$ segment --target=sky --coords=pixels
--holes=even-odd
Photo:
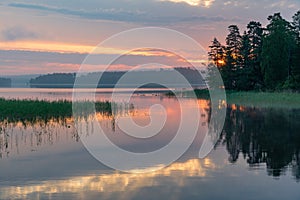
[[[134,28],[153,27],[167,28],[178,31],[190,37],[207,50],[211,40],[216,36],[223,44],[227,33],[227,27],[232,24],[238,25],[242,34],[249,21],[259,21],[264,25],[268,24],[267,17],[273,13],[280,12],[284,18],[290,21],[292,17],[300,8],[300,0],[1,0],[0,5],[0,76],[31,74],[41,74],[59,72],[77,72],[88,54],[93,53],[101,57],[111,57],[122,55],[125,49],[130,50],[127,55],[112,64],[114,69],[119,70],[131,69],[137,66],[149,63],[163,63],[166,67],[185,66],[189,63],[200,65],[199,53],[180,48],[184,46],[183,42],[167,36],[161,37],[149,34],[145,39],[167,40],[176,44],[187,59],[183,62],[179,55],[164,50],[150,49],[137,49],[133,51],[122,44],[98,48],[96,52],[92,50],[100,43],[114,35]],[[87,70],[96,71],[105,69],[105,62],[91,64]],[[133,35],[130,41],[135,38]]]

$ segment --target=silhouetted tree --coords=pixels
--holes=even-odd
[[[281,17],[280,13],[276,13],[272,16],[269,16],[268,19],[270,22],[267,26],[267,32],[265,36],[263,41],[262,56],[262,67],[264,75],[264,79],[266,86],[270,89],[274,89],[282,87],[286,80],[290,78],[291,73],[291,69],[292,51],[296,43],[296,42],[293,36],[293,32],[290,23]]]
[[[228,36],[226,38],[226,58],[225,65],[222,69],[222,73],[221,73],[224,77],[224,83],[226,88],[230,90],[232,89],[236,89],[237,76],[237,72],[242,66],[242,59],[241,52],[242,42],[242,38],[239,32],[239,28],[235,25],[230,25],[228,28],[229,32]]]
[[[237,69],[236,74],[237,75],[236,82],[236,89],[239,90],[249,90],[253,89],[253,80],[252,80],[254,75],[252,67],[250,64],[250,56],[251,52],[250,41],[248,36],[245,31],[242,37],[242,44],[240,52],[241,56],[241,66]]]
[[[250,52],[249,57],[249,61],[248,65],[252,70],[251,78],[252,84],[253,84],[251,89],[258,89],[262,87],[263,85],[263,77],[261,67],[261,58],[262,48],[263,30],[262,26],[260,22],[256,22],[252,21],[247,25],[247,35],[249,39]]]
[[[295,30],[298,34],[298,39],[300,36],[300,10],[293,16],[293,20],[292,24],[295,29]]]
[[[287,82],[286,86],[294,90],[300,90],[300,11],[299,11],[293,16],[292,27],[293,29],[296,42],[296,43],[293,49],[292,48],[291,65],[291,69],[290,71],[291,75]]]
[[[250,21],[246,30],[241,37],[239,29],[235,24],[228,27],[229,33],[226,39],[226,47],[222,46],[220,42],[215,38],[210,46],[209,57],[214,64],[218,66],[220,72],[227,90],[254,90],[269,89],[273,90],[280,89],[290,89],[300,91],[300,10],[293,17],[293,21],[289,22],[282,18],[279,12],[268,17],[269,23],[266,28],[263,28],[260,22]]]
[[[216,39],[218,38],[214,38],[210,47],[209,45],[210,50],[208,54],[209,55],[209,59],[219,68],[223,66],[225,63],[225,47]]]

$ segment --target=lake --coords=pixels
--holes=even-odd
[[[248,199],[300,199],[300,109],[259,108],[234,105],[228,105],[224,128],[213,150],[203,160],[198,157],[200,148],[208,128],[210,112],[209,101],[181,98],[185,109],[198,110],[201,114],[196,137],[186,152],[172,163],[158,170],[154,170],[146,173],[128,173],[112,169],[106,166],[93,157],[85,147],[80,138],[94,138],[96,125],[88,118],[80,122],[80,126],[76,128],[73,117],[45,121],[41,120],[33,122],[16,122],[0,121],[0,199],[141,199],[229,199],[233,200]],[[134,94],[128,107],[119,110],[112,115],[96,114],[96,120],[106,132],[108,137],[114,144],[127,151],[139,153],[151,152],[161,148],[167,144],[174,138],[181,119],[181,112],[179,103],[177,99],[164,96],[160,91],[152,92],[149,90]],[[165,108],[166,122],[158,135],[145,139],[139,139],[131,137],[122,132],[118,119],[131,119],[140,126],[146,126],[151,122],[150,114],[158,117],[162,115],[161,110],[154,110],[152,114],[148,107],[158,104]],[[33,99],[47,100],[51,101],[65,99],[72,100],[72,89],[24,89],[12,88],[0,90],[0,97],[6,98]],[[101,101],[109,100],[111,91],[106,89],[97,89],[95,99]],[[125,158],[118,158],[121,164],[128,162]],[[146,132],[141,132],[139,136],[144,137],[148,136]],[[109,147],[103,151],[110,152]],[[125,89],[121,93],[127,94]],[[189,115],[184,117],[189,120]]]

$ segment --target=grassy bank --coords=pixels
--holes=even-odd
[[[243,106],[261,107],[270,108],[300,108],[300,93],[284,92],[242,92],[232,91],[228,91],[226,92],[227,102],[229,104],[235,104]],[[194,91],[198,99],[208,99],[210,98],[208,90],[198,90],[194,90]],[[191,95],[193,91],[185,91],[180,94],[180,95],[184,97],[190,97],[193,95]],[[167,93],[167,96],[175,96],[175,94],[173,93]]]
[[[300,93],[282,92],[227,92],[227,103],[230,104],[236,104],[246,106],[264,107],[277,108],[300,108]]]
[[[72,115],[72,101],[57,101],[51,102],[39,100],[19,100],[15,99],[7,100],[0,97],[0,121],[17,122],[19,121],[24,122],[35,122],[39,120],[47,121],[51,119],[61,119],[73,116]],[[109,114],[111,113],[111,102],[96,102],[95,107],[97,112],[101,112]],[[76,105],[78,109],[79,114],[88,114],[89,110],[86,108],[90,108],[89,104],[92,102],[83,102]]]
[[[192,97],[194,96],[193,93],[194,91],[194,94],[195,94],[197,98],[202,99],[209,99],[210,95],[209,96],[209,91],[205,89],[196,89],[193,91],[184,91],[176,93],[176,94],[172,92],[171,91],[166,93],[166,96],[170,97],[174,97],[178,95],[178,96],[183,97],[188,97],[186,98]]]

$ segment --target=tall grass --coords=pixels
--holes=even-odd
[[[24,99],[26,100],[11,99],[7,100],[7,99],[0,98],[0,121],[15,122],[35,122],[40,120],[44,121],[48,121],[51,119],[62,119],[66,118],[71,117],[73,113],[72,108],[72,102],[64,100],[51,102],[42,100],[32,100]],[[106,101],[106,102],[95,102],[95,108],[97,112],[101,112],[107,114],[112,114],[112,103]],[[75,104],[77,109],[76,109],[79,114],[85,115],[93,112],[93,110],[89,110],[91,102],[79,102]]]

